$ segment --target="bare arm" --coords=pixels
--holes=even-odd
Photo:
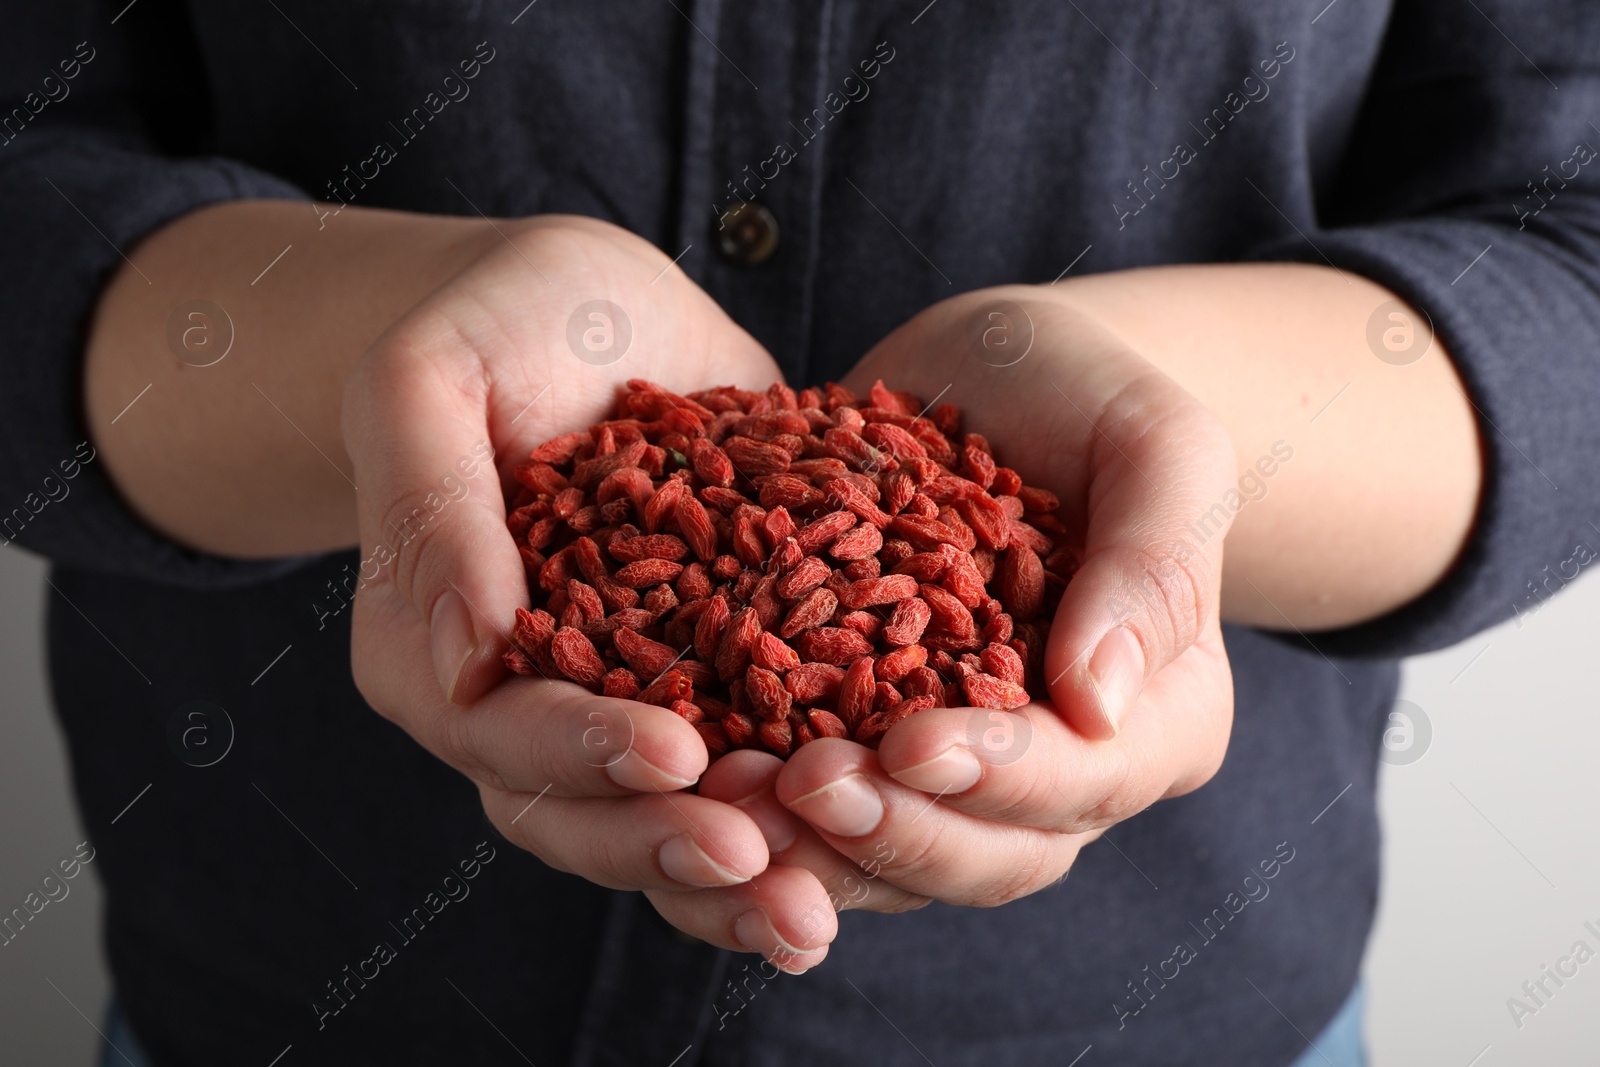
[[[1099,320],[1218,415],[1232,436],[1242,480],[1238,497],[1218,504],[1240,505],[1225,544],[1222,611],[1225,619],[1272,628],[1327,629],[1376,617],[1415,598],[1439,580],[1457,557],[1471,529],[1480,489],[1483,462],[1471,406],[1440,339],[1416,362],[1401,366],[1379,359],[1368,344],[1368,324],[1375,310],[1396,297],[1372,281],[1326,268],[1285,265],[1215,265],[1147,269],[1088,276],[1042,290]],[[1199,537],[1210,528],[1196,515]]]
[[[234,556],[282,556],[355,545],[357,528],[350,464],[339,432],[343,383],[362,352],[403,313],[501,238],[484,221],[349,207],[323,226],[307,204],[282,201],[240,201],[204,208],[171,223],[142,242],[105,288],[93,319],[86,356],[85,389],[88,420],[96,447],[125,498],[145,520],[180,543]],[[195,349],[186,363],[168,344],[168,321],[177,306],[192,299],[208,299],[223,308],[232,321],[232,349],[215,365],[195,366],[226,341],[227,326],[214,322],[191,336]],[[264,274],[260,272],[288,245],[293,247]]]

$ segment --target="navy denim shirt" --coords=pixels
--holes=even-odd
[[[1568,558],[1596,515],[1600,326],[1598,167],[1600,11],[1590,0],[1216,0],[1203,4],[1137,1],[612,0],[60,1],[16,7],[0,19],[0,491],[7,537],[55,560],[51,675],[108,901],[109,960],[132,1026],[160,1064],[309,1063],[1066,1065],[1288,1064],[1333,1014],[1355,981],[1378,886],[1374,772],[1399,656],[1457,641],[1525,606],[1543,567]],[[140,237],[204,203],[248,197],[301,198],[332,227],[341,202],[447,214],[574,212],[610,219],[656,242],[777,356],[792,383],[840,376],[873,341],[925,306],[964,289],[1166,263],[1301,259],[1376,278],[1431,315],[1479,409],[1490,470],[1471,546],[1440,587],[1384,620],[1305,641],[1229,627],[1238,709],[1228,761],[1211,785],[1118,825],[1054,888],[994,911],[936,906],[898,917],[848,912],[827,964],[799,978],[676,936],[641,899],[556,873],[493,835],[471,786],[365,707],[348,674],[348,612],[324,620],[314,607],[353,555],[252,565],[185,552],[132,517],[91,455],[77,378],[86,321],[102,281]],[[172,715],[196,699],[226,707],[236,731],[231,756],[209,768],[180,763],[166,742]],[[759,199],[778,223],[776,251],[760,266],[720,252],[712,221],[733,199]]]

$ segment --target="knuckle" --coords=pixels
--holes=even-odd
[[[1034,893],[1060,879],[1065,872],[1056,869],[1058,865],[1051,842],[1044,834],[1028,833],[1022,839],[1022,843],[1015,853],[1015,860],[975,890],[970,905],[978,907],[998,907]]]
[[[1142,606],[1146,624],[1155,631],[1147,635],[1173,654],[1192,644],[1198,638],[1215,602],[1217,579],[1208,573],[1211,568],[1205,557],[1196,551],[1178,551],[1175,546],[1155,546],[1136,550],[1129,569],[1136,575],[1136,604]]]
[[[999,822],[1029,824],[1039,818],[1041,811],[1052,811],[1066,797],[1055,782],[1061,768],[1047,764],[1043,759],[1025,758],[1006,768],[1006,773],[988,775],[980,787],[984,794],[981,800],[982,807],[961,805],[966,812]]]
[[[880,914],[901,914],[922,909],[933,902],[933,898],[892,887],[879,885],[874,887],[871,899],[867,905],[867,909]]]
[[[479,755],[478,722],[476,717],[448,710],[429,716],[418,739],[430,751],[483,787],[504,793],[510,792],[509,786],[498,772]]]
[[[435,511],[426,505],[428,494],[407,491],[383,509],[376,536],[381,540],[374,553],[381,561],[384,554],[389,557],[390,566],[379,570],[389,572],[396,588],[425,614],[433,605],[418,603],[418,591],[440,584],[431,571],[442,563],[434,563],[441,554],[434,546],[443,525]],[[448,578],[441,573],[437,578]]]
[[[1142,811],[1149,804],[1134,787],[1137,777],[1137,763],[1133,754],[1124,748],[1118,748],[1114,754],[1108,753],[1106,757],[1116,762],[1105,772],[1097,800],[1070,822],[1068,829],[1073,833],[1117,824]]]
[[[894,882],[906,881],[915,884],[940,884],[949,880],[956,870],[962,850],[942,845],[947,825],[945,820],[933,820],[923,837],[912,846],[900,849],[892,861],[883,865],[884,876]]]

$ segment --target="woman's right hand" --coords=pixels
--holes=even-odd
[[[503,485],[535,444],[604,419],[625,379],[648,378],[681,393],[726,383],[759,390],[782,377],[771,357],[658,249],[624,230],[592,219],[548,216],[505,227],[505,238],[401,318],[364,354],[347,381],[342,412],[343,438],[353,465],[363,563],[353,619],[352,669],[366,701],[430,751],[477,782],[486,812],[502,834],[552,866],[609,887],[673,892],[672,921],[688,933],[722,947],[758,951],[801,970],[818,962],[835,930],[825,888],[805,869],[769,866],[762,826],[738,807],[685,792],[707,767],[707,751],[695,730],[668,709],[595,695],[568,681],[509,677],[501,663],[516,608],[530,605],[524,565],[506,526]],[[476,474],[489,446],[500,477]]]

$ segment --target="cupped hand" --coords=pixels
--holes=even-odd
[[[364,355],[348,382],[342,413],[343,435],[354,466],[363,562],[353,621],[352,667],[367,702],[429,750],[477,782],[485,810],[501,834],[551,865],[606,886],[671,894],[671,920],[694,936],[725,947],[786,954],[796,970],[821,958],[834,926],[800,923],[828,900],[817,878],[797,867],[768,870],[768,847],[757,819],[734,805],[684,791],[707,769],[707,749],[694,729],[666,708],[596,696],[570,682],[509,677],[501,663],[515,609],[530,604],[524,565],[506,527],[503,486],[534,445],[604,419],[625,379],[642,376],[682,393],[725,383],[761,390],[782,376],[768,354],[663,254],[635,235],[593,219],[548,217],[500,225],[504,239],[391,327]]]
[[[1059,604],[1044,651],[1043,680],[1051,700],[1010,711],[941,707],[917,713],[888,730],[876,752],[847,740],[826,739],[804,746],[772,778],[774,805],[805,820],[791,848],[811,857],[823,845],[842,856],[825,885],[851,875],[886,902],[923,898],[976,906],[998,905],[1055,884],[1098,833],[1160,800],[1195,789],[1213,776],[1225,753],[1232,720],[1232,680],[1219,622],[1222,546],[1230,509],[1218,506],[1238,475],[1226,428],[1197,401],[1083,310],[1047,289],[1017,287],[969,293],[926,310],[874,347],[846,382],[862,392],[876,377],[928,400],[955,400],[965,412],[967,431],[985,434],[1003,463],[1060,498],[1062,519],[1081,561]],[[774,864],[791,862],[791,851],[774,849]]]

